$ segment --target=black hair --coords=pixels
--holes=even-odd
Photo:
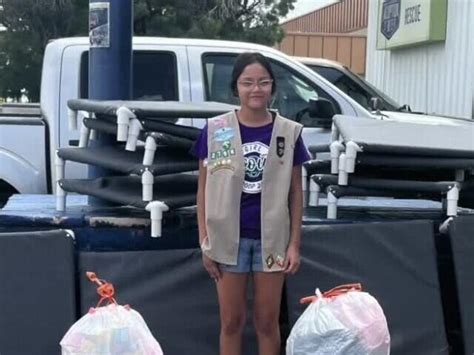
[[[270,64],[269,60],[261,54],[257,52],[244,52],[239,55],[236,59],[233,69],[231,79],[231,89],[234,95],[238,97],[237,83],[238,79],[244,70],[247,66],[252,64],[257,63],[264,67],[267,71],[273,81],[271,94],[273,95],[276,90],[276,83],[274,74]]]

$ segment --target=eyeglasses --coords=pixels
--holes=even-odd
[[[246,80],[238,81],[238,82],[243,88],[248,89],[254,88],[256,84],[260,89],[268,89],[272,86],[273,80],[271,79],[261,79],[263,80],[256,81],[250,80]]]

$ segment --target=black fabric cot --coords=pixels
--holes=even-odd
[[[435,168],[456,169],[466,170],[474,168],[474,159],[464,158],[456,158],[452,157],[448,158],[424,156],[403,156],[383,154],[376,154],[362,153],[357,156],[356,163],[358,165],[376,166],[403,167],[419,169]]]
[[[148,133],[140,132],[139,139],[145,141],[147,136],[150,135],[155,138],[155,141],[159,144],[177,148],[181,148],[185,150],[189,150],[194,144],[194,140],[173,135],[163,133],[155,132]],[[117,124],[113,122],[105,120],[93,119],[88,118],[84,118],[84,123],[88,128],[93,129],[104,132],[111,135],[116,136],[117,132]]]
[[[66,191],[89,195],[109,201],[120,204],[133,206],[139,208],[145,208],[148,202],[142,200],[142,185],[140,176],[122,176],[120,177],[103,177],[95,179],[63,179],[59,181],[60,186]],[[175,174],[154,177],[153,194],[153,201],[157,200],[164,202],[171,209],[194,205],[196,201],[197,182],[198,176],[189,174]]]
[[[363,177],[349,176],[348,186],[361,188],[372,189],[401,190],[417,192],[434,192],[445,193],[455,186],[461,189],[464,187],[471,188],[474,182],[439,181],[415,181],[405,180],[385,179],[367,178]],[[311,177],[315,182],[324,186],[333,185],[337,185],[338,181],[338,177],[334,175],[315,174]]]
[[[174,101],[101,101],[82,99],[74,99],[68,101],[68,107],[73,110],[82,110],[99,114],[109,115],[115,116],[117,111],[120,107],[125,106],[135,114],[139,119],[144,118],[148,120],[152,120],[156,119],[161,120],[181,118],[185,117],[190,118],[207,118],[217,116],[228,112],[234,110],[237,106],[216,102],[212,102],[190,103]]]
[[[414,119],[413,122],[384,119],[383,120],[359,117],[355,118],[349,116],[335,115],[333,122],[345,143],[352,141],[361,147],[364,152],[373,152],[389,154],[426,155],[443,157],[474,158],[474,122],[446,118],[440,124],[423,123]]]
[[[141,175],[145,169],[149,170],[154,176],[190,171],[198,169],[198,163],[196,159],[183,150],[178,150],[172,147],[157,147],[153,164],[145,167],[142,163],[144,154],[144,147],[137,147],[136,151],[126,151],[123,146],[115,146],[92,147],[82,148],[65,148],[58,150],[58,155],[63,159],[97,166],[129,174]]]
[[[143,118],[139,120],[143,127],[144,131],[150,131],[164,133],[174,136],[188,139],[193,141],[197,139],[201,133],[201,129],[196,127],[180,125],[173,122],[162,121],[154,120],[148,120]],[[100,115],[97,117],[99,121],[103,121],[114,124],[116,126],[117,122],[117,118],[114,116]]]
[[[418,181],[446,181],[455,180],[456,176],[456,170],[448,167],[435,167],[427,168],[422,165],[418,166],[413,165],[401,166],[397,167],[389,164],[384,164],[381,159],[379,167],[377,164],[357,164],[354,173],[349,174],[349,177],[361,177],[385,179],[415,180]],[[308,176],[319,174],[331,174],[331,160],[325,160],[315,159],[304,163]]]

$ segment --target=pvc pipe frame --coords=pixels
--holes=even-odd
[[[331,170],[331,174],[337,174],[338,172],[338,163],[339,157],[342,151],[344,151],[344,146],[341,142],[337,141],[335,141],[330,144]]]
[[[355,169],[355,163],[357,155],[358,152],[362,152],[362,148],[354,142],[353,141],[349,141],[346,145],[346,152],[345,150],[346,158],[346,162],[345,171],[348,173],[354,173]]]
[[[454,186],[448,191],[447,196],[447,216],[455,216],[457,215],[457,211],[459,195],[459,188],[456,186]]]
[[[80,133],[79,148],[84,148],[88,146],[90,140],[96,139],[97,134],[96,130],[91,129],[87,127],[84,123],[84,118],[86,117],[91,118],[95,118],[95,117],[94,113],[85,111],[79,111],[80,114],[81,112],[80,129]]]
[[[58,151],[56,151],[55,163],[56,177],[56,211],[64,212],[66,208],[66,193],[60,185],[59,181],[64,178],[65,172],[65,160],[58,156]]]
[[[330,191],[328,191],[327,196],[327,219],[337,219],[337,204],[338,200],[336,196]]]
[[[142,174],[141,180],[142,184],[142,200],[147,202],[152,201],[153,197],[153,187],[154,179],[153,175],[149,170],[145,170]]]
[[[78,126],[78,117],[77,119],[78,112],[69,108],[68,107],[68,112],[67,110],[68,116],[69,130],[73,131],[76,130],[77,130]]]
[[[310,181],[310,187],[309,202],[309,206],[315,207],[319,205],[319,199],[320,187],[312,178]]]
[[[134,151],[136,150],[136,146],[140,132],[144,129],[141,123],[138,119],[134,118],[132,118],[130,124],[128,132],[128,137],[125,149],[128,151]]]
[[[117,141],[122,142],[124,142],[128,140],[130,120],[135,119],[136,119],[136,115],[128,108],[125,106],[121,106],[121,107],[117,109],[116,113],[117,119]]]
[[[148,166],[152,165],[154,160],[155,154],[157,147],[156,141],[155,141],[154,137],[150,136],[148,136],[146,140],[145,147],[145,151],[142,164],[146,166]]]
[[[346,166],[347,162],[346,155],[347,154],[343,153],[339,156],[339,167],[338,181],[338,185],[346,186],[348,183],[348,174],[346,170]]]
[[[89,128],[85,126],[84,121],[85,120],[81,120],[80,134],[79,147],[80,148],[84,148],[88,146],[91,131]]]
[[[168,211],[169,207],[165,203],[161,201],[152,201],[146,205],[146,210],[150,212],[151,226],[151,237],[161,237],[162,233],[162,224],[163,212]]]
[[[331,128],[331,142],[337,141],[339,138],[339,131],[334,123],[332,123]]]

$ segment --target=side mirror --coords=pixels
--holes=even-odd
[[[308,112],[310,117],[317,121],[312,123],[316,126],[327,128],[330,128],[332,124],[332,117],[336,114],[336,110],[334,104],[330,101],[324,98],[320,98],[316,99],[310,99],[309,103]]]
[[[310,99],[309,104],[309,116],[313,118],[328,119],[332,120],[332,117],[336,114],[336,110],[332,102],[324,98],[320,98],[316,99]]]
[[[377,97],[372,97],[370,100],[370,109],[373,111],[379,111],[381,108],[381,103],[379,98]]]

